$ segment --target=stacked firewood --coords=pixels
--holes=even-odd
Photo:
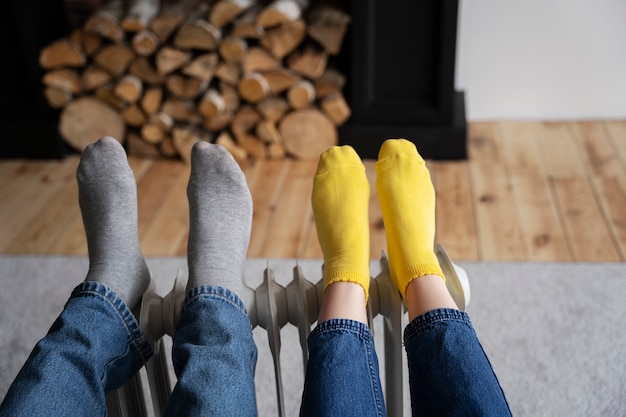
[[[161,0],[108,0],[78,29],[67,38],[57,40],[40,51],[40,64],[46,71],[43,78],[46,99],[52,107],[62,109],[59,124],[61,134],[68,144],[80,151],[97,137],[111,135],[123,141],[130,155],[188,157],[191,146],[200,139],[224,145],[240,163],[253,158],[315,158],[325,149],[337,143],[337,129],[351,114],[342,92],[346,78],[329,63],[340,50],[350,19],[346,13],[330,3],[302,0],[280,0],[265,2],[250,0],[222,0],[211,2],[192,0],[171,1],[161,4]]]

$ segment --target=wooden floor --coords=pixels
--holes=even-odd
[[[437,193],[437,241],[444,245],[454,260],[622,262],[626,260],[626,121],[591,121],[587,122],[471,122],[468,143],[470,159],[462,162],[428,162]],[[86,254],[86,246],[78,204],[75,172],[79,157],[72,156],[63,161],[0,160],[0,254]],[[316,162],[262,161],[244,170],[254,199],[254,216],[249,257],[321,258],[310,205],[311,188]],[[140,240],[145,256],[185,255],[188,230],[186,191],[189,169],[181,162],[130,158],[138,184]],[[371,257],[377,260],[386,245],[383,225],[375,191],[374,160],[365,160],[372,191],[370,203]]]

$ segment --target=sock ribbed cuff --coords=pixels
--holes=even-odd
[[[326,272],[326,264],[324,267],[324,292],[332,284],[339,282],[350,282],[358,284],[362,287],[365,293],[366,304],[369,297],[369,287],[370,281],[369,268],[361,269],[356,269],[352,267],[334,267],[328,272]]]

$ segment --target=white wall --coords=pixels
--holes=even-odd
[[[460,0],[457,52],[456,87],[465,91],[468,120],[524,119],[571,119],[626,118],[626,0]]]

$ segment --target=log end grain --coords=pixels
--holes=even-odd
[[[125,137],[125,125],[120,115],[113,109],[96,98],[88,97],[83,97],[70,102],[63,111],[60,117],[59,129],[62,136],[69,145],[75,149],[82,152],[87,145],[94,142],[104,136],[111,136],[119,140]]]
[[[42,68],[47,69],[56,69],[66,67],[82,67],[86,62],[86,57],[80,46],[67,39],[61,39],[43,48],[39,57],[39,62]]]
[[[336,128],[332,121],[318,110],[314,108],[305,109],[294,111],[285,116],[280,123],[279,130],[284,142],[285,147],[288,153],[299,159],[314,159],[319,158],[320,154],[329,148],[336,145],[338,140],[338,136]]]

